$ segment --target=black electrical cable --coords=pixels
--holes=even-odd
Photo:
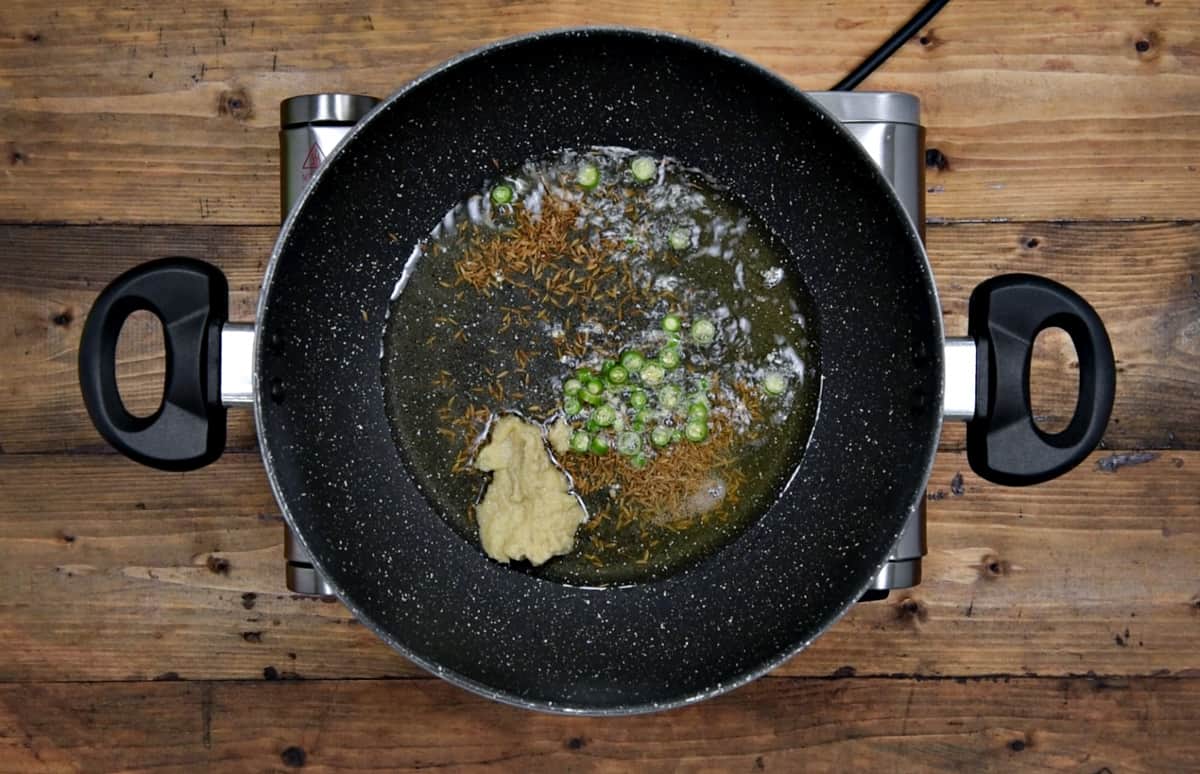
[[[837,91],[847,91],[855,88],[890,57],[908,40],[925,26],[950,0],[930,0],[904,25],[899,29],[859,65],[835,85],[832,90]]]

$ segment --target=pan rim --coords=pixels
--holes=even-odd
[[[396,652],[433,675],[485,698],[520,708],[562,715],[607,717],[644,714],[686,706],[732,691],[769,673],[811,645],[859,601],[887,561],[887,552],[852,595],[807,637],[731,679],[667,701],[602,707],[525,698],[490,686],[425,659],[402,644],[354,603],[324,570],[320,558],[310,550],[304,535],[296,526],[275,469],[270,445],[264,442],[263,385],[260,376],[262,336],[256,335],[254,349],[254,415],[260,450],[271,491],[288,526],[308,554],[314,566],[354,617]],[[650,42],[666,40],[740,62],[757,76],[769,80],[828,117],[859,154],[870,161],[848,130],[827,111],[784,77],[739,54],[704,41],[666,31],[616,25],[553,28],[497,40],[462,53],[418,75],[380,102],[342,139],[304,187],[281,227],[264,272],[255,317],[255,331],[262,331],[269,304],[270,289],[292,227],[315,187],[345,147],[381,112],[425,82],[480,55],[549,38],[582,35],[628,35],[645,37]],[[886,181],[871,161],[870,170],[898,213],[903,213],[908,236],[917,247],[932,308],[941,310],[941,303],[926,249],[911,219]],[[944,423],[938,419],[922,465],[921,483],[904,513],[919,504],[932,471]],[[930,409],[941,415],[944,393],[945,369],[938,352],[937,393]],[[944,346],[945,336],[943,315],[937,310],[931,317],[938,348]],[[889,546],[898,538],[904,520],[898,518]]]

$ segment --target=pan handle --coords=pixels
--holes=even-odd
[[[967,423],[967,458],[974,471],[987,480],[1004,485],[1021,486],[1039,483],[1056,477],[1076,467],[1100,442],[1110,417],[1115,391],[1115,363],[1109,336],[1096,311],[1073,290],[1048,279],[1023,273],[998,276],[981,283],[970,296],[968,331],[976,346],[976,405],[974,415]],[[1053,435],[1043,432],[1034,422],[1030,394],[1030,369],[1033,345],[1038,334],[1051,326],[1061,328],[1070,336],[1079,361],[1079,391],[1075,413],[1066,429]]]
[[[84,326],[80,344],[79,375],[84,402],[95,427],[107,442],[131,459],[154,468],[176,471],[197,469],[217,459],[225,448],[226,412],[219,395],[220,330],[228,314],[228,284],[222,272],[209,264],[190,258],[172,257],[145,263],[119,276],[97,297]],[[166,372],[162,403],[149,417],[134,417],[124,406],[117,388],[115,352],[122,325],[132,313],[143,310],[153,312],[163,325],[166,356]]]

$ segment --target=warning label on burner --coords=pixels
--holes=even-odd
[[[314,142],[311,146],[307,154],[301,167],[302,171],[302,179],[307,182],[323,162],[324,155],[320,148],[318,143]]]

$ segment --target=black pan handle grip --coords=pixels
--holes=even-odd
[[[1109,337],[1099,316],[1085,300],[1069,288],[1045,278],[1026,274],[1009,274],[986,280],[975,289],[970,298],[968,331],[977,344],[977,406],[974,418],[967,423],[968,461],[974,471],[987,480],[1004,485],[1019,486],[1039,483],[1059,476],[1077,466],[1100,442],[1110,417],[1115,391],[1115,362]],[[1030,394],[1030,369],[1033,344],[1040,331],[1053,327],[1061,328],[1070,336],[1079,361],[1079,393],[1075,412],[1067,428],[1056,434],[1043,433],[1034,422]]]
[[[79,352],[79,376],[85,404],[95,427],[107,442],[133,460],[155,468],[176,471],[197,469],[217,459],[225,447],[226,413],[219,396],[220,329],[228,314],[228,284],[223,274],[213,266],[191,258],[163,258],[138,266],[116,278],[97,298],[84,325]],[[117,387],[115,353],[122,324],[134,311],[150,310],[163,324],[166,355],[166,372],[162,404],[150,417],[135,417],[123,406]]]

